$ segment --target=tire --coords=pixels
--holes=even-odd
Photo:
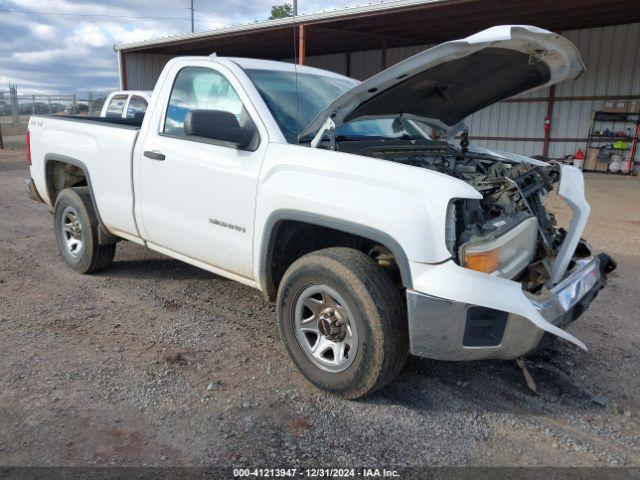
[[[95,272],[109,267],[114,259],[116,244],[100,245],[98,241],[98,219],[93,207],[89,187],[75,187],[62,190],[56,200],[54,210],[54,229],[59,251],[66,263],[75,270],[83,274]]]
[[[368,395],[390,383],[402,369],[408,356],[408,329],[404,305],[400,294],[390,278],[374,260],[359,251],[341,247],[321,250],[302,256],[288,268],[279,286],[277,300],[277,317],[283,342],[296,367],[316,387],[347,399],[357,399]]]

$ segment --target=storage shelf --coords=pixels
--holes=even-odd
[[[627,158],[629,152],[633,152],[635,156],[640,130],[640,112],[636,111],[630,112],[615,112],[593,111],[591,117],[591,122],[585,151],[586,153],[585,157],[591,154],[590,148],[599,150],[604,148],[617,142],[623,142],[628,145],[626,149],[612,149],[612,154],[617,154]],[[596,134],[596,122],[615,122],[635,125],[633,135],[626,135],[622,137],[613,137],[600,134]],[[590,168],[583,171],[588,172],[618,174],[622,174],[622,172],[611,172],[608,170]],[[596,164],[592,162],[594,157],[590,157],[589,166],[592,167]],[[624,157],[623,162],[628,161]]]
[[[628,173],[624,173],[620,171],[613,172],[609,170],[605,170],[587,169],[582,169],[583,172],[592,173],[608,174],[613,175],[623,175],[627,176],[631,174]]]
[[[611,112],[595,112],[593,118],[594,122],[597,121],[620,122],[629,123],[637,123],[640,113],[636,112],[621,113]]]
[[[633,141],[634,137],[616,137],[596,136],[591,136],[588,140],[599,142],[607,142],[614,143],[618,141],[629,142]]]

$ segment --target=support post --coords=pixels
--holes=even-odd
[[[92,92],[88,92],[88,116],[92,116],[93,110],[93,105]]]
[[[549,150],[549,146],[551,134],[553,109],[555,101],[555,85],[552,85],[549,89],[549,95],[547,101],[547,110],[545,118],[544,135],[542,157],[548,157]],[[547,125],[547,121],[549,122]]]
[[[388,41],[386,36],[383,36],[381,42],[381,70],[383,70],[387,68],[387,53]]]
[[[77,109],[76,94],[73,94],[73,115],[76,115],[77,113]]]
[[[347,77],[351,77],[351,52],[349,51],[350,52],[346,52],[346,73],[345,73]]]
[[[126,62],[125,53],[120,50],[118,53],[118,62],[120,77],[120,90],[128,90],[127,79]]]
[[[298,61],[299,65],[304,65],[305,63],[306,52],[305,39],[305,35],[304,24],[300,24],[298,28],[299,37],[298,42]]]

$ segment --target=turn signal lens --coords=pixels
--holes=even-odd
[[[523,270],[533,259],[535,254],[537,238],[537,220],[533,217],[529,217],[498,237],[483,241],[467,242],[460,247],[460,258],[462,266],[484,273],[497,275],[506,278],[513,278]]]
[[[472,253],[470,252],[465,255],[464,260],[467,268],[485,273],[491,273],[495,271],[499,268],[499,250],[489,250],[491,251]]]

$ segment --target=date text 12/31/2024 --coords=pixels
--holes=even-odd
[[[400,475],[398,471],[392,469],[368,468],[310,468],[306,469],[290,468],[233,468],[233,478],[248,478],[252,477],[273,478],[369,478],[399,478]]]

